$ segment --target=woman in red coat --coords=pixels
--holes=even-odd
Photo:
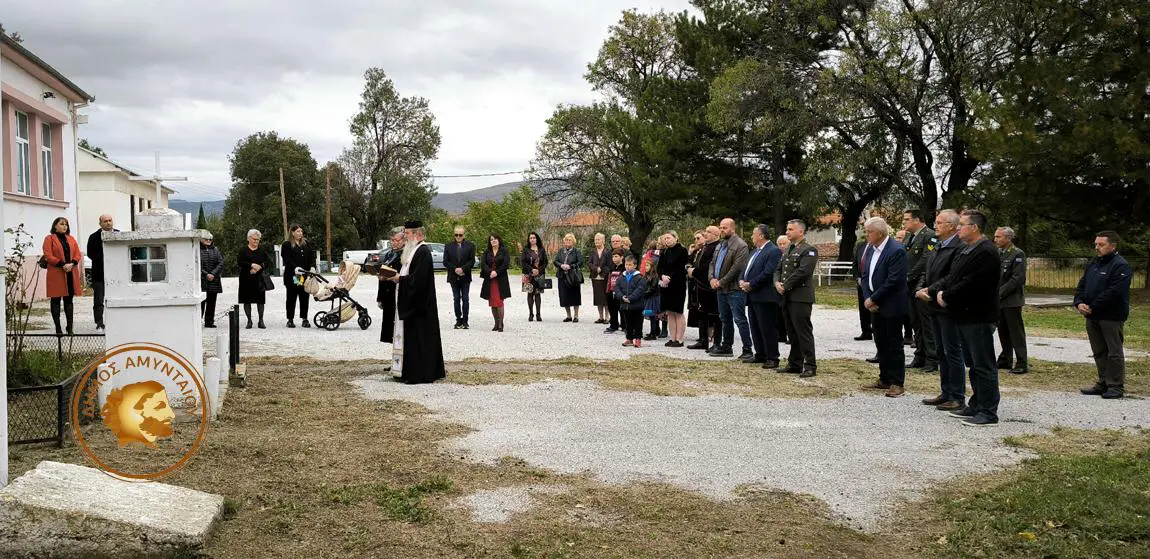
[[[62,335],[60,316],[62,300],[66,318],[66,330],[68,335],[73,335],[73,297],[82,291],[80,263],[83,257],[76,239],[70,235],[70,226],[66,217],[58,217],[53,222],[51,232],[44,238],[42,250],[47,265],[46,272],[46,294],[50,298],[51,312],[57,335]]]

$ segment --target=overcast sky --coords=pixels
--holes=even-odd
[[[321,166],[351,143],[348,120],[356,110],[366,68],[379,65],[393,79],[401,95],[426,97],[441,129],[442,147],[432,169],[437,176],[525,170],[548,118],[558,103],[587,102],[595,97],[581,76],[624,9],[681,11],[689,8],[688,0],[273,0],[157,2],[153,0],[56,0],[48,10],[39,1],[6,2],[0,18],[8,32],[20,32],[27,47],[96,98],[80,134],[107,151],[112,159],[150,173],[156,149],[162,152],[164,175],[188,175],[190,183],[169,183],[184,200],[224,199],[230,182],[226,158],[238,140],[256,131],[275,130],[306,143]],[[462,191],[520,179],[511,177],[435,179],[440,192]]]

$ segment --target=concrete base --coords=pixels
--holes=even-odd
[[[203,548],[215,523],[223,513],[223,497],[161,483],[135,483],[118,480],[96,469],[75,465],[44,461],[0,491],[0,557],[21,556],[82,557],[94,556],[124,557],[193,555]]]

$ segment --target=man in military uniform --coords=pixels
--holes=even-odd
[[[783,300],[783,311],[790,348],[787,367],[779,372],[798,374],[803,378],[813,377],[816,373],[815,347],[811,314],[815,298],[813,276],[818,260],[817,250],[805,241],[806,224],[798,219],[787,222],[786,235],[791,243],[775,275],[775,287]]]
[[[1001,268],[1000,272],[999,297],[998,336],[1002,350],[997,359],[997,369],[1006,369],[1013,374],[1024,374],[1028,372],[1028,365],[1025,332],[1022,314],[1022,308],[1025,302],[1024,288],[1026,281],[1026,254],[1012,243],[1016,234],[1011,227],[1001,227],[996,230],[993,240],[1000,253]]]
[[[912,323],[915,350],[913,360],[907,367],[920,369],[925,373],[937,372],[938,368],[938,361],[928,304],[914,296],[918,286],[926,274],[927,254],[937,248],[938,240],[934,231],[924,223],[922,212],[918,209],[906,209],[903,214],[904,224],[908,232],[908,239],[906,245],[908,253],[908,272],[907,281],[908,294],[911,298],[911,307],[909,315]]]

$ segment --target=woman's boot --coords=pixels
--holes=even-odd
[[[493,318],[493,326],[492,331],[498,331],[499,327],[499,308],[495,307],[491,307],[491,310]]]
[[[500,307],[498,310],[498,331],[503,333],[504,329],[504,325],[505,307]]]

